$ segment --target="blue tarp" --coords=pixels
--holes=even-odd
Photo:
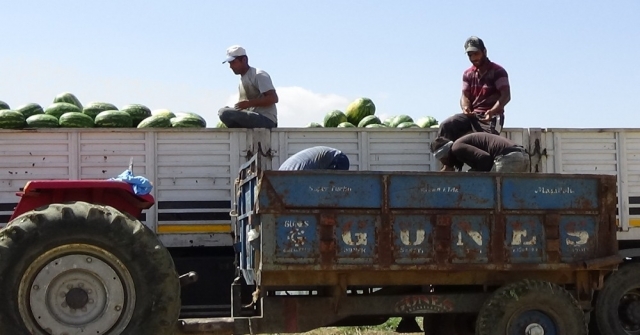
[[[114,180],[123,181],[128,183],[132,185],[134,193],[137,195],[145,195],[151,192],[153,186],[150,181],[146,178],[141,176],[134,176],[131,170],[126,170],[115,178],[111,178],[108,180]]]

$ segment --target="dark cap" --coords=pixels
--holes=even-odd
[[[485,46],[483,41],[479,37],[473,36],[471,36],[466,40],[464,45],[465,51],[466,52],[473,52],[483,50],[485,50]]]

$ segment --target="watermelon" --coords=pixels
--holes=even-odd
[[[151,116],[146,118],[138,124],[137,128],[170,128],[172,125],[170,120],[171,119],[164,115],[153,115]]]
[[[375,114],[375,106],[371,99],[363,97],[357,99],[347,106],[345,113],[347,117],[347,121],[357,126],[364,117]]]
[[[81,111],[78,107],[72,104],[64,102],[57,102],[59,103],[54,103],[49,106],[45,109],[45,114],[48,114],[54,116],[59,119],[64,114],[70,112],[75,112],[80,113]]]
[[[101,112],[106,111],[118,110],[118,108],[114,105],[110,103],[102,102],[90,102],[90,103],[86,105],[83,109],[83,113],[89,116],[93,119]]]
[[[314,128],[321,127],[323,126],[316,122],[311,122],[305,126],[308,128]]]
[[[24,115],[25,118],[28,118],[33,115],[44,114],[44,110],[43,109],[39,104],[35,103],[31,103],[18,107],[16,110],[20,112]]]
[[[354,125],[349,122],[344,122],[340,123],[337,127],[338,128],[346,128],[355,127],[355,125]]]
[[[436,129],[440,127],[438,124],[434,124],[436,125],[431,125],[430,128],[436,128]]]
[[[387,118],[383,121],[382,122],[383,125],[390,126],[391,123],[395,117],[396,116],[391,116]]]
[[[370,125],[366,125],[365,128],[389,128],[386,125],[382,124],[368,124]]]
[[[437,125],[438,123],[435,118],[431,116],[427,116],[419,119],[415,123],[422,128],[428,128],[432,126],[433,125]]]
[[[389,124],[390,127],[396,127],[400,124],[406,122],[412,122],[413,124],[413,120],[410,116],[406,115],[398,115],[393,118]]]
[[[95,127],[114,128],[129,128],[133,126],[132,118],[129,113],[124,111],[114,110],[100,112],[95,118]]]
[[[347,122],[347,118],[346,116],[342,111],[338,110],[333,110],[325,115],[323,126],[324,124],[324,127],[337,127],[340,123]]]
[[[25,125],[25,118],[23,114],[15,110],[6,109],[4,110],[0,110],[0,128],[5,129],[22,129]]]
[[[396,126],[396,128],[420,128],[420,126],[419,126],[413,122],[403,122]]]
[[[79,100],[78,100],[76,96],[71,93],[67,92],[65,92],[58,95],[54,98],[53,103],[57,103],[64,102],[72,104],[82,111],[83,107]]]
[[[168,118],[170,119],[177,116],[174,113],[167,109],[158,109],[151,112],[151,114],[152,116],[163,115]]]
[[[221,121],[220,120],[216,126],[216,128],[229,128]]]
[[[68,112],[59,117],[59,126],[65,128],[90,128],[94,127],[94,120],[89,116],[81,112]]]
[[[2,101],[0,101],[0,110],[9,110],[10,108],[10,107],[6,102]]]
[[[189,114],[179,114],[175,117],[170,119],[171,126],[175,128],[206,128],[206,123],[202,118]]]
[[[37,114],[29,116],[26,120],[27,128],[55,128],[59,126],[59,120],[55,117],[51,115],[45,114]]]
[[[152,115],[151,110],[147,107],[143,105],[139,104],[128,104],[130,105],[123,106],[120,110],[128,113],[131,117],[134,127],[138,125],[141,121]]]
[[[358,123],[358,127],[365,127],[370,124],[380,124],[381,122],[379,118],[376,116],[374,115],[370,115],[365,117]]]
[[[196,119],[198,119],[200,123],[202,128],[205,128],[207,124],[205,119],[203,117],[196,113],[190,112],[178,112],[180,113],[175,113],[175,117],[186,117]]]

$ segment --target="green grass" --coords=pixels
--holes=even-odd
[[[373,326],[344,327],[335,327],[321,328],[300,334],[307,335],[385,335],[396,334],[395,329],[402,318],[396,317],[398,318],[391,318],[381,325]],[[422,324],[422,319],[421,317],[416,319],[420,327]],[[421,334],[420,332],[415,334]],[[273,335],[279,335],[278,333]]]

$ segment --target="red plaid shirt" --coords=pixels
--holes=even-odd
[[[493,107],[501,96],[500,89],[504,87],[509,87],[508,75],[505,69],[497,64],[490,61],[485,65],[487,69],[485,73],[481,75],[479,69],[473,66],[466,70],[463,75],[463,83],[462,90],[464,95],[470,100],[473,111],[479,114],[483,114],[488,110]]]

